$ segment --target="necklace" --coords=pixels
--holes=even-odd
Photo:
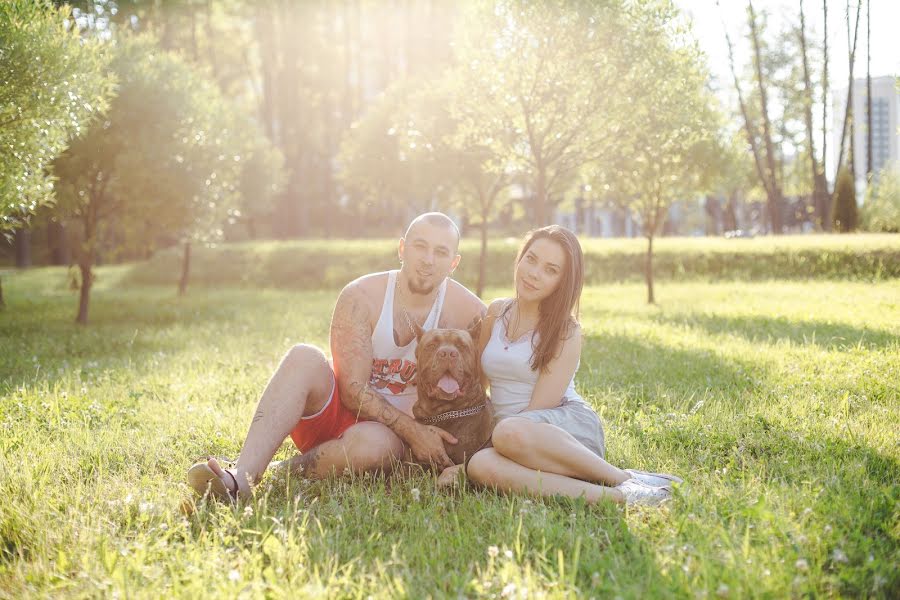
[[[509,317],[505,321],[506,326],[505,339],[503,340],[504,350],[508,351],[510,346],[518,342],[521,337],[530,330],[523,331],[522,333],[517,336],[512,335],[513,332],[517,332],[520,324],[520,315],[518,309],[518,304],[516,300],[513,300],[509,307],[506,314]],[[511,312],[514,307],[516,309],[515,320],[515,324],[513,325]]]
[[[399,271],[396,278],[395,293],[395,297],[397,299],[401,312],[410,331],[415,335],[417,335],[417,330],[413,323],[418,327],[418,321],[411,318],[408,312],[399,297],[400,287],[400,278]]]

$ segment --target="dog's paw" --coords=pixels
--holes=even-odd
[[[453,465],[455,466],[448,467],[444,469],[437,479],[436,484],[438,488],[454,488],[460,486],[460,472],[462,469],[463,465]]]

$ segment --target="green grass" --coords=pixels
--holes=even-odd
[[[660,307],[645,306],[642,284],[615,284],[587,288],[581,314],[588,340],[577,381],[579,389],[601,413],[607,430],[609,460],[619,465],[675,471],[686,479],[670,508],[627,510],[564,500],[542,501],[478,491],[438,494],[429,475],[406,479],[340,478],[323,482],[266,480],[246,509],[212,504],[185,518],[179,508],[189,495],[184,472],[195,459],[208,453],[235,457],[258,395],[284,350],[297,341],[325,344],[333,292],[196,288],[179,300],[170,288],[125,286],[130,267],[101,268],[87,329],[72,324],[78,298],[65,288],[64,270],[46,269],[3,276],[8,305],[0,322],[0,596],[240,597],[461,597],[720,597],[851,596],[896,597],[900,594],[900,430],[900,282],[669,282],[659,285]]]

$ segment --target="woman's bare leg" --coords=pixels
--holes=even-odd
[[[467,477],[480,484],[505,492],[528,493],[543,496],[564,496],[572,498],[584,497],[590,504],[604,499],[619,503],[625,502],[624,495],[618,490],[581,480],[553,473],[543,472],[526,467],[502,455],[494,447],[477,452],[471,459],[467,468]]]
[[[612,465],[592,452],[566,431],[554,425],[545,423],[537,423],[525,418],[510,417],[497,424],[492,435],[493,448],[503,456],[522,466],[538,471],[614,486],[631,478],[630,474]]]

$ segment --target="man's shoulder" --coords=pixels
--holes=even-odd
[[[510,301],[512,299],[502,297],[493,300],[489,305],[487,309],[487,315],[493,317],[498,317],[503,310]]]
[[[390,271],[384,271],[361,276],[347,284],[346,289],[351,288],[365,292],[371,292],[379,290],[383,293],[386,287]]]
[[[358,278],[352,281],[346,285],[341,293],[341,298],[354,298],[358,300],[362,300],[373,308],[377,305],[379,307],[384,296],[389,278],[389,272],[379,272],[365,275]]]
[[[448,315],[453,322],[452,324],[459,327],[466,327],[473,320],[484,315],[486,308],[482,300],[467,288],[457,281],[452,279],[448,279],[448,283],[445,301],[445,306],[452,309],[452,313]]]

